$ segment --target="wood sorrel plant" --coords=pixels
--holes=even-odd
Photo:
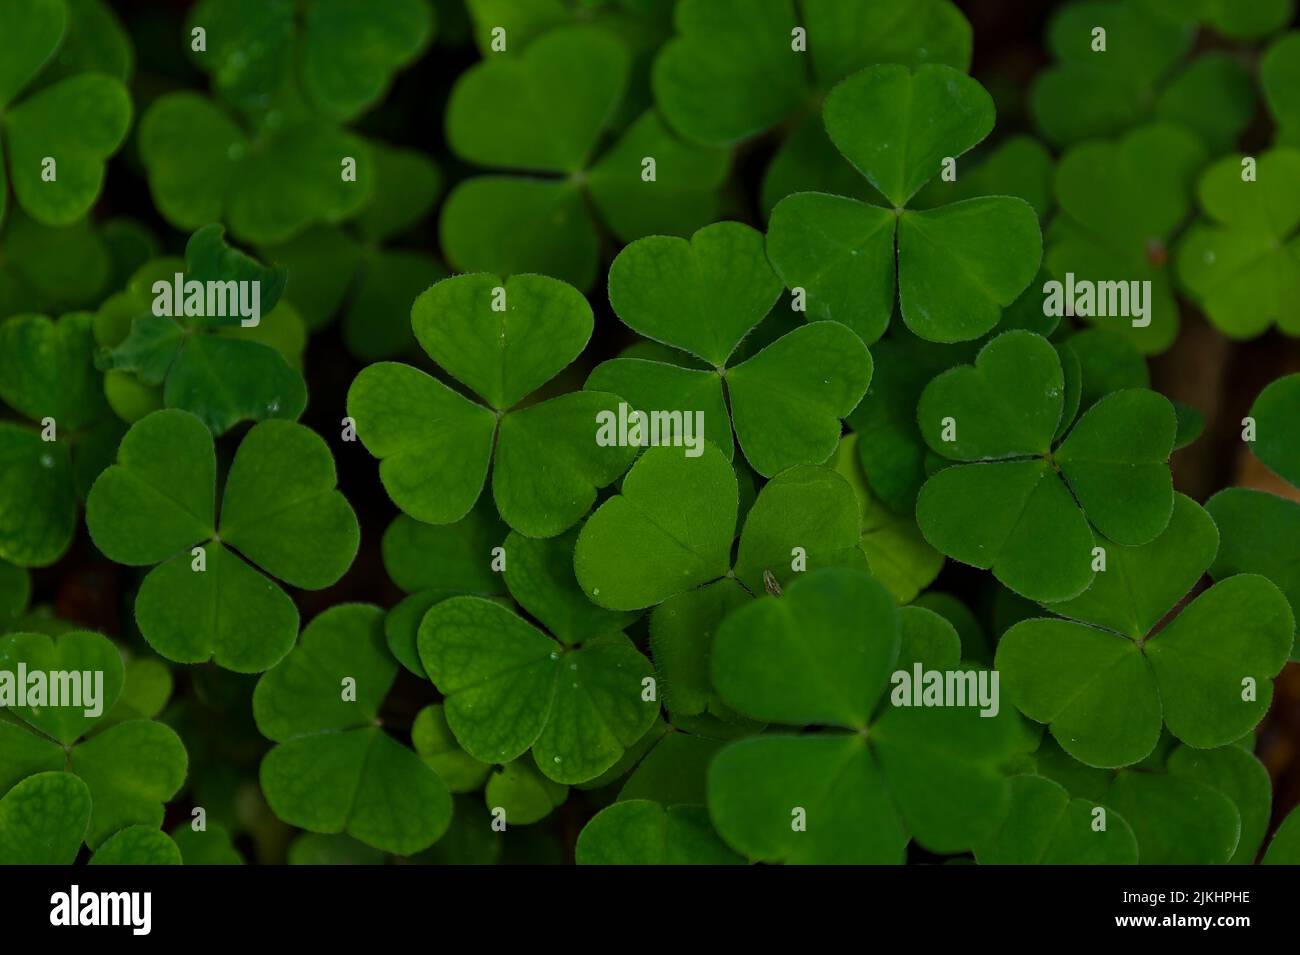
[[[951,0],[680,0],[669,2],[202,0],[176,21],[147,9],[125,29],[108,0],[5,0],[0,18],[0,863],[853,863],[949,860],[993,864],[1300,862],[1291,759],[1277,747],[1300,604],[1300,373],[1300,38],[1291,1],[1068,0],[1051,6],[1039,35],[979,34]],[[1045,48],[1038,76],[969,75],[973,51],[1017,42]]]

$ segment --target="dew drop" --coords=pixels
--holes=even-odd
[[[40,462],[43,467],[47,469],[51,469],[54,467],[55,463],[53,456],[48,453],[41,455]]]

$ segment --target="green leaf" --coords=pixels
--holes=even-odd
[[[443,368],[498,410],[507,410],[566,368],[582,351],[590,338],[593,322],[591,309],[582,295],[566,283],[538,275],[513,276],[504,280],[492,274],[460,275],[438,283],[416,298],[410,321],[423,349]],[[496,308],[496,288],[504,289],[504,309]]]
[[[1228,862],[1243,865],[1252,864],[1262,844],[1271,815],[1272,783],[1266,768],[1253,754],[1234,744],[1214,749],[1195,749],[1186,746],[1180,747],[1171,754],[1168,764],[1170,774],[1205,784],[1231,799],[1241,815],[1241,831],[1236,850]]]
[[[942,62],[963,70],[970,65],[972,28],[958,9],[946,0],[875,0],[869,3],[838,0],[797,8],[788,0],[752,1],[687,0],[674,11],[678,36],[666,44],[656,61],[652,79],[655,98],[669,122],[691,140],[724,145],[756,134],[781,121],[838,80],[868,64]],[[791,40],[795,26],[806,27],[810,52],[795,51]]]
[[[1045,338],[1018,329],[995,337],[977,354],[974,364],[955,367],[935,377],[920,396],[916,414],[926,443],[938,453],[957,461],[978,461],[1048,453],[1062,415],[1064,383],[1059,357]],[[945,440],[946,418],[953,419],[952,440]]]
[[[1146,327],[1134,327],[1131,319],[1098,317],[1095,321],[1130,338],[1145,355],[1166,350],[1176,337],[1179,319],[1165,264],[1174,236],[1188,215],[1193,181],[1205,161],[1205,149],[1191,134],[1176,126],[1158,123],[1140,127],[1116,142],[1093,141],[1071,148],[1058,162],[1055,185],[1057,200],[1064,215],[1058,219],[1049,238],[1045,262],[1055,278],[1063,282],[1074,272],[1076,282],[1151,282]]]
[[[85,784],[74,774],[63,772],[45,772],[27,776],[0,798],[0,865],[72,865],[85,836],[91,813],[91,796]]]
[[[583,194],[572,181],[496,175],[475,177],[462,181],[452,190],[442,208],[439,224],[439,242],[449,263],[461,272],[493,271],[506,274],[543,273],[585,289],[591,286],[597,274],[598,242],[597,230],[585,206]]]
[[[1217,581],[1239,574],[1257,574],[1269,579],[1286,595],[1293,611],[1300,615],[1300,563],[1296,563],[1294,542],[1300,534],[1300,504],[1268,493],[1242,488],[1229,488],[1214,495],[1206,504],[1206,509],[1218,527],[1221,537],[1217,555],[1208,571]]]
[[[1300,487],[1300,440],[1296,440],[1294,424],[1300,411],[1300,373],[1275,380],[1260,393],[1251,409],[1251,416],[1256,422],[1256,439],[1251,447],[1256,456],[1273,471],[1294,485]]]
[[[575,851],[578,865],[716,865],[739,864],[743,861],[720,840],[710,824],[707,811],[702,806],[671,806],[666,808],[653,801],[638,799],[618,802],[600,812],[587,824],[579,835]]]
[[[896,209],[905,206],[925,182],[938,175],[943,158],[960,156],[985,138],[993,128],[994,102],[979,83],[946,65],[926,64],[912,70],[900,65],[873,66],[840,83],[827,98],[824,109],[827,133],[840,151]],[[871,125],[862,124],[863,115],[875,118]]]
[[[418,520],[438,524],[453,523],[466,515],[479,497],[491,459],[496,420],[491,410],[466,399],[429,375],[410,366],[383,361],[363,369],[349,389],[347,407],[350,416],[358,423],[357,433],[368,450],[380,460],[380,478],[388,494],[401,509]]]
[[[746,517],[734,570],[735,576],[753,593],[763,592],[768,574],[783,586],[806,571],[828,566],[866,567],[857,548],[861,532],[861,514],[858,502],[848,481],[828,468],[805,465],[791,468],[778,474],[763,487]]]
[[[467,596],[451,598],[432,607],[421,623],[418,644],[424,667],[445,698],[444,709],[448,724],[467,753],[487,763],[508,763],[532,748],[541,772],[558,783],[578,783],[595,777],[611,766],[652,724],[658,705],[642,700],[642,680],[650,676],[650,665],[621,633],[595,638],[568,650],[500,605],[480,598]]]
[[[629,64],[625,49],[605,31],[589,27],[575,27],[552,32],[529,45],[521,57],[490,57],[461,75],[448,102],[446,122],[448,143],[459,157],[477,164],[545,172],[572,173],[584,168],[627,83]],[[549,133],[544,139],[534,135],[538,115],[549,115]]]
[[[337,581],[351,564],[359,544],[359,529],[353,511],[339,491],[332,455],[324,441],[311,430],[288,422],[268,421],[254,427],[244,438],[228,473],[222,503],[220,529],[222,540],[277,577],[303,589],[321,589]]]
[[[746,715],[766,721],[793,725],[826,724],[858,729],[866,726],[899,652],[898,613],[887,589],[859,571],[828,569],[795,580],[781,597],[767,596],[733,610],[718,630],[711,662],[713,683],[727,703]]]
[[[1177,428],[1176,414],[1167,399],[1153,391],[1135,389],[1115,392],[1099,400],[1079,420],[1054,455],[1057,466],[1093,525],[1102,533],[1123,544],[1142,544],[1155,539],[1166,528],[1173,505],[1172,481],[1167,462],[1172,451]]]
[[[176,844],[167,834],[149,826],[137,825],[125,828],[110,837],[95,852],[87,864],[94,865],[182,865],[181,851]]]
[[[986,333],[998,323],[1004,307],[1011,305],[1036,275],[1042,256],[1042,240],[1036,214],[1026,201],[1002,196],[972,199],[928,211],[907,211],[900,215],[898,231],[899,292],[902,317],[911,330],[925,339],[943,342],[972,340]]]
[[[1093,580],[1090,555],[1094,542],[1093,533],[1071,496],[1046,461],[1040,459],[981,463],[947,468],[934,475],[922,488],[917,501],[917,521],[926,540],[943,554],[976,567],[992,570],[996,578],[1016,593],[1043,601],[1066,600],[1083,592]]]
[[[603,362],[594,369],[586,381],[585,388],[615,394],[626,400],[633,410],[639,410],[648,417],[656,410],[670,409],[693,415],[702,414],[704,426],[703,438],[723,451],[728,460],[733,460],[734,451],[730,417],[721,378],[715,373],[637,357],[620,357]]]
[[[503,809],[507,825],[530,825],[546,817],[567,799],[570,787],[552,781],[539,773],[530,759],[521,758],[491,772],[485,790],[485,805],[494,813]]]
[[[0,323],[0,398],[29,419],[39,422],[46,417],[53,418],[58,428],[66,432],[78,430],[103,417],[107,411],[100,377],[95,371],[93,361],[94,340],[91,329],[92,317],[85,313],[73,313],[52,321],[44,316],[32,315],[14,316]]]
[[[62,692],[79,692],[85,706],[76,706],[69,702],[56,703],[53,696],[57,691],[53,677],[47,677],[41,681],[50,697],[47,703],[19,707],[12,698],[6,705],[6,712],[64,746],[70,746],[87,733],[109,710],[122,692],[124,677],[123,663],[118,650],[107,638],[92,632],[71,631],[54,638],[41,634],[17,633],[0,638],[0,671],[6,672],[9,693],[15,693],[19,667],[25,667],[29,676],[27,688],[31,690],[31,674],[39,672],[44,675],[58,673],[77,674],[70,687],[64,685]]]
[[[766,259],[762,235],[748,226],[730,221],[704,227],[688,240],[665,236],[651,236],[632,243],[621,251],[610,267],[609,292],[611,306],[626,325],[646,337],[684,350],[718,367],[723,367],[744,337],[764,318],[780,294],[780,283]]]
[[[1231,799],[1215,789],[1198,782],[1172,775],[1125,771],[1117,774],[1106,795],[1106,802],[1130,824],[1137,839],[1141,862],[1145,865],[1191,865],[1224,864],[1231,858],[1240,839],[1241,825],[1240,814]]]
[[[224,492],[219,532],[214,528],[215,460],[211,435],[195,417],[179,411],[161,411],[138,422],[123,439],[116,465],[104,470],[87,500],[87,522],[96,545],[111,559],[131,565],[160,564],[146,578],[137,599],[137,620],[146,639],[165,657],[182,663],[214,659],[227,668],[256,673],[276,663],[291,648],[297,629],[297,611],[282,590],[242,558],[297,586],[316,590],[334,583],[350,565],[360,541],[354,512],[336,489],[333,461],[325,442],[306,428],[289,422],[266,421],[249,431],[233,460]],[[200,566],[194,545],[202,545]],[[194,607],[206,608],[196,621]]]
[[[480,789],[491,770],[491,765],[480,761],[466,753],[458,744],[447,723],[442,704],[432,704],[421,709],[416,715],[411,732],[413,748],[444,782],[452,793],[472,792]]]
[[[164,818],[164,807],[179,791],[186,776],[188,758],[182,741],[173,730],[159,723],[143,720],[131,720],[111,727],[72,748],[69,769],[83,780],[90,790],[93,808],[90,827],[86,835],[86,844],[94,850],[110,835],[128,826],[139,825],[157,828]]]
[[[486,502],[482,502],[455,524],[439,525],[423,524],[405,515],[398,515],[383,534],[382,551],[385,570],[399,588],[408,593],[431,589],[488,595],[505,593],[501,574],[492,569],[492,549],[505,543],[508,530]]]
[[[566,531],[588,513],[595,501],[598,489],[609,485],[622,475],[636,457],[637,447],[619,445],[605,446],[592,438],[603,418],[612,420],[621,401],[616,395],[584,391],[566,394],[503,416],[500,424],[493,481],[493,497],[503,518],[517,531],[532,537],[549,537]]]
[[[787,196],[771,210],[766,250],[774,268],[787,287],[806,290],[806,317],[810,320],[832,320],[844,323],[869,344],[878,340],[888,326],[895,299],[894,243],[896,216],[889,210],[836,195],[804,192]]]
[[[636,618],[636,614],[611,612],[593,604],[581,590],[573,570],[574,549],[579,532],[572,530],[559,536],[546,539],[533,539],[513,531],[504,543],[506,559],[504,579],[511,595],[521,607],[543,624],[564,644],[573,645],[606,634],[625,630]]]
[[[725,578],[669,598],[656,607],[649,620],[650,646],[666,708],[673,714],[697,715],[726,709],[716,697],[710,673],[710,660],[716,632],[730,612],[751,599],[735,579]]]
[[[376,848],[404,856],[425,848],[440,838],[450,822],[452,808],[447,786],[423,760],[384,731],[375,718],[398,670],[383,641],[382,611],[370,605],[346,604],[325,611],[307,626],[297,649],[259,680],[252,703],[259,730],[278,744],[261,762],[260,781],[270,806],[279,817],[299,827],[322,833],[344,832]]]
[[[52,226],[69,225],[82,217],[96,201],[103,183],[106,161],[121,147],[131,123],[131,99],[121,81],[103,74],[89,73],[73,76],[34,94],[4,113],[3,123],[14,195],[30,215],[40,223]],[[55,159],[55,179],[47,178],[46,157]]]
[[[21,0],[6,11],[6,26],[0,70],[0,106],[8,106],[52,58],[64,38],[67,29],[68,11],[66,4],[57,0]]]
[[[1081,595],[1071,600],[1051,604],[1050,609],[1059,615],[1108,629],[1135,639],[1142,639],[1190,591],[1214,562],[1219,543],[1219,533],[1211,516],[1191,499],[1180,494],[1175,496],[1173,511],[1166,530],[1149,543],[1134,546],[1119,544],[1103,538],[1099,541],[1105,553],[1105,570],[1097,575],[1092,586]]]
[[[1212,222],[1192,227],[1178,248],[1177,263],[1179,278],[1200,303],[1215,326],[1233,338],[1250,338],[1262,333],[1275,323],[1287,334],[1300,334],[1300,313],[1292,303],[1300,282],[1300,204],[1291,185],[1300,174],[1300,150],[1280,147],[1257,156],[1254,181],[1243,181],[1243,155],[1229,155],[1205,170],[1198,183],[1198,199]]]
[[[348,120],[379,103],[385,96],[393,74],[411,64],[428,44],[433,32],[433,14],[426,0],[395,0],[377,7],[360,6],[347,0],[324,0],[306,9],[302,22],[301,77],[304,92],[323,113],[340,120]]]
[[[744,362],[728,370],[726,376],[736,434],[747,461],[759,474],[770,476],[793,465],[824,462],[833,453],[841,435],[841,420],[853,411],[868,388],[873,368],[870,354],[857,336],[836,322],[817,322],[794,329]]]
[[[575,547],[575,573],[584,592],[597,604],[615,610],[636,610],[656,604],[673,595],[721,577],[728,572],[737,511],[737,479],[720,451],[708,444],[699,458],[687,458],[677,448],[650,448],[624,477],[622,492],[603,503],[582,528]]]
[[[201,830],[193,830],[190,825],[182,824],[173,829],[170,835],[172,840],[180,851],[183,865],[244,865],[244,859],[232,844],[230,833],[221,825],[214,823],[206,823],[206,828]]]
[[[1293,31],[1282,36],[1268,48],[1260,62],[1260,80],[1268,107],[1281,129],[1281,134],[1289,137],[1288,141],[1294,144],[1300,131],[1300,95],[1296,81],[1300,78],[1300,33]]]
[[[1267,865],[1292,865],[1300,863],[1300,821],[1300,812],[1292,810],[1274,833],[1261,863]]]
[[[1094,806],[1088,799],[1072,799],[1064,787],[1043,777],[1023,775],[1012,778],[1012,803],[1006,819],[994,838],[976,849],[977,862],[986,865],[1007,865],[1041,864],[1054,865],[1137,864],[1138,847],[1131,828],[1117,812],[1106,813],[1106,829],[1094,830]]]

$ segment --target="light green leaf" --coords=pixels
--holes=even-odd
[[[715,865],[738,864],[743,861],[720,840],[710,824],[707,811],[701,806],[672,806],[665,808],[654,801],[638,799],[618,802],[600,812],[587,824],[579,835],[575,851],[579,865]]]

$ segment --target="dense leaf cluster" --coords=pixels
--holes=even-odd
[[[1169,463],[1222,409],[1177,403],[1152,389],[1148,360],[1178,347],[1184,316],[1200,313],[1227,340],[1300,335],[1300,41],[1292,0],[1069,0],[1046,23],[1047,66],[1021,91],[968,75],[979,37],[952,0],[199,0],[181,20],[118,16],[105,0],[6,0],[0,27],[0,671],[101,673],[99,711],[13,700],[0,709],[0,863],[313,863],[555,861],[601,864],[900,863],[928,855],[986,863],[1252,863],[1280,813],[1254,741],[1294,647],[1300,576],[1300,374],[1282,375],[1254,395],[1240,438],[1281,492],[1219,485],[1203,504],[1177,488]],[[73,561],[117,565],[128,589],[111,638],[41,602]],[[1148,283],[1148,321],[1044,308],[1048,282]],[[261,322],[156,306],[173,282],[259,283]],[[935,706],[898,680],[937,670],[981,698]],[[1300,862],[1300,815],[1277,826],[1264,862]],[[150,200],[139,220],[108,217],[121,176]],[[681,440],[629,439],[625,425],[640,412]],[[442,77],[436,119],[404,79]]]

